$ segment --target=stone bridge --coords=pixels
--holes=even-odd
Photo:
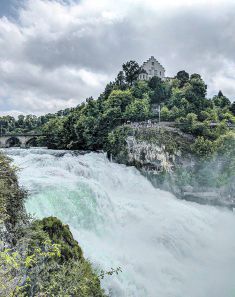
[[[6,135],[4,135],[0,136],[0,148],[7,148],[13,146],[18,146],[22,148],[25,148],[30,147],[30,142],[37,137],[42,136],[46,136],[42,134],[11,134],[13,135],[8,134]]]

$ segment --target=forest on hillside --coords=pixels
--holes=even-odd
[[[186,71],[179,71],[174,78],[163,80],[155,76],[148,81],[137,80],[140,68],[137,62],[133,61],[129,61],[123,65],[115,80],[107,84],[104,90],[96,100],[91,97],[86,99],[84,102],[76,107],[59,111],[54,114],[47,114],[42,116],[28,115],[19,115],[17,119],[10,116],[2,116],[0,119],[1,131],[2,135],[9,133],[24,133],[41,132],[48,136],[37,139],[37,143],[42,145],[46,143],[49,148],[66,149],[98,150],[104,149],[109,145],[108,140],[109,133],[116,127],[129,121],[134,122],[149,120],[157,120],[156,106],[161,106],[161,120],[164,121],[174,122],[176,126],[185,132],[190,133],[196,137],[195,153],[202,154],[210,154],[214,152],[224,137],[233,137],[232,127],[235,123],[235,102],[232,103],[220,90],[213,98],[207,98],[207,86],[199,74],[193,74],[189,75]]]

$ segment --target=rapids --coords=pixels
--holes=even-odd
[[[7,149],[7,154],[11,156],[15,164],[22,169],[19,173],[19,181],[29,192],[29,198],[26,204],[27,210],[36,217],[56,216],[69,225],[73,234],[83,249],[85,256],[99,269],[109,270],[121,266],[122,272],[118,275],[107,276],[101,284],[112,297],[230,297],[235,296],[235,214],[229,210],[178,200],[171,194],[154,188],[149,181],[145,178],[134,168],[109,162],[104,154],[93,153],[82,155],[71,152],[42,149]]]

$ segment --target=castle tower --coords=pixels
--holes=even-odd
[[[165,75],[165,70],[163,66],[152,56],[147,61],[143,63],[138,79],[141,80],[148,80],[155,76],[160,77],[158,78],[164,79]]]

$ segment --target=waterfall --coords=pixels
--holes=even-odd
[[[83,249],[85,256],[99,269],[109,270],[121,266],[122,272],[117,275],[108,276],[102,282],[102,286],[114,297],[230,297],[235,295],[235,218],[234,213],[225,209],[178,200],[172,194],[154,188],[149,181],[134,168],[109,162],[104,154],[91,153],[82,155],[72,152],[37,149],[24,150],[16,149],[8,149],[7,154],[11,156],[15,164],[22,169],[19,172],[19,181],[29,192],[30,196],[26,204],[27,210],[36,217],[40,218],[51,215],[56,216],[69,225],[73,234]]]

